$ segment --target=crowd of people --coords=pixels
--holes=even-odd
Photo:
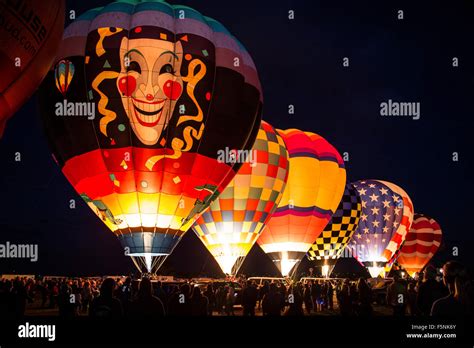
[[[241,304],[243,316],[255,316],[257,311],[266,316],[295,316],[312,315],[320,313],[348,316],[374,316],[375,292],[385,294],[383,304],[390,307],[394,316],[417,315],[451,316],[473,315],[473,290],[470,279],[465,268],[457,262],[449,262],[443,266],[443,279],[439,282],[435,268],[428,266],[417,281],[404,279],[395,274],[393,281],[381,291],[362,278],[357,280],[341,279],[310,280],[287,283],[283,281],[266,281],[258,285],[254,281],[242,279],[236,282],[210,282],[197,284],[192,282],[174,283],[164,283],[144,277],[139,281],[135,281],[130,278],[52,279],[40,280],[21,278],[0,280],[0,313],[7,318],[24,316],[28,304],[36,303],[39,308],[44,309],[58,310],[60,317],[86,316],[105,318],[157,318],[165,316],[186,316],[235,315],[235,304]]]

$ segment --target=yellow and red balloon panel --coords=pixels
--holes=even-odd
[[[283,275],[287,275],[291,268],[303,258],[325,227],[336,210],[343,194],[346,180],[346,173],[342,158],[335,148],[320,135],[295,129],[277,130],[287,145],[290,161],[290,171],[286,187],[281,202],[259,238],[258,243],[262,248],[273,260]]]

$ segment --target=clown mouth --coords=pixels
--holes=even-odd
[[[134,113],[139,123],[143,126],[148,127],[152,127],[156,126],[159,122],[161,118],[161,113],[163,108],[162,104],[164,103],[165,99],[159,101],[151,102],[146,102],[132,97],[132,102],[134,109]]]

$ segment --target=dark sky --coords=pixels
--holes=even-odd
[[[474,74],[473,33],[474,6],[462,1],[452,1],[441,6],[428,1],[418,1],[410,4],[397,1],[370,2],[362,1],[254,1],[189,0],[168,2],[188,5],[224,24],[248,49],[257,65],[264,91],[264,119],[278,128],[296,128],[321,134],[342,153],[347,151],[351,158],[346,164],[349,181],[367,178],[381,179],[393,182],[404,188],[412,198],[416,211],[434,217],[440,224],[448,245],[459,246],[462,261],[473,263],[473,258],[468,255],[474,239],[469,201],[474,195],[472,175],[472,131]],[[38,118],[38,101],[35,95],[8,123],[5,135],[0,141],[0,184],[2,196],[0,203],[0,241],[38,243],[40,255],[37,263],[0,260],[0,272],[63,274],[114,274],[126,272],[133,268],[116,239],[79,198],[53,162]],[[165,265],[167,270],[191,274],[217,274],[217,265],[190,230]],[[380,117],[380,103],[388,100],[421,103],[421,119]],[[244,266],[247,272],[271,272],[271,264],[259,250],[253,250],[251,257]],[[108,1],[67,1],[68,10],[73,9],[79,14],[90,8],[103,5]],[[71,197],[79,202],[75,210],[68,209]],[[350,57],[350,67],[342,67],[342,57]],[[22,162],[14,162],[14,152],[21,152]],[[289,9],[295,10],[295,19],[291,21],[287,18]],[[459,68],[452,67],[452,57],[459,57]],[[295,105],[295,115],[288,115],[288,104]],[[459,162],[452,162],[452,152],[459,152]],[[397,20],[398,9],[404,10],[404,20]]]

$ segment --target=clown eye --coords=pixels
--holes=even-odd
[[[161,69],[159,73],[159,74],[170,73],[168,74],[173,74],[176,72],[173,69],[172,65],[170,64],[165,64]]]
[[[138,73],[139,74],[141,74],[141,68],[138,62],[134,61],[131,61],[129,65],[126,70],[129,71],[134,71]]]

